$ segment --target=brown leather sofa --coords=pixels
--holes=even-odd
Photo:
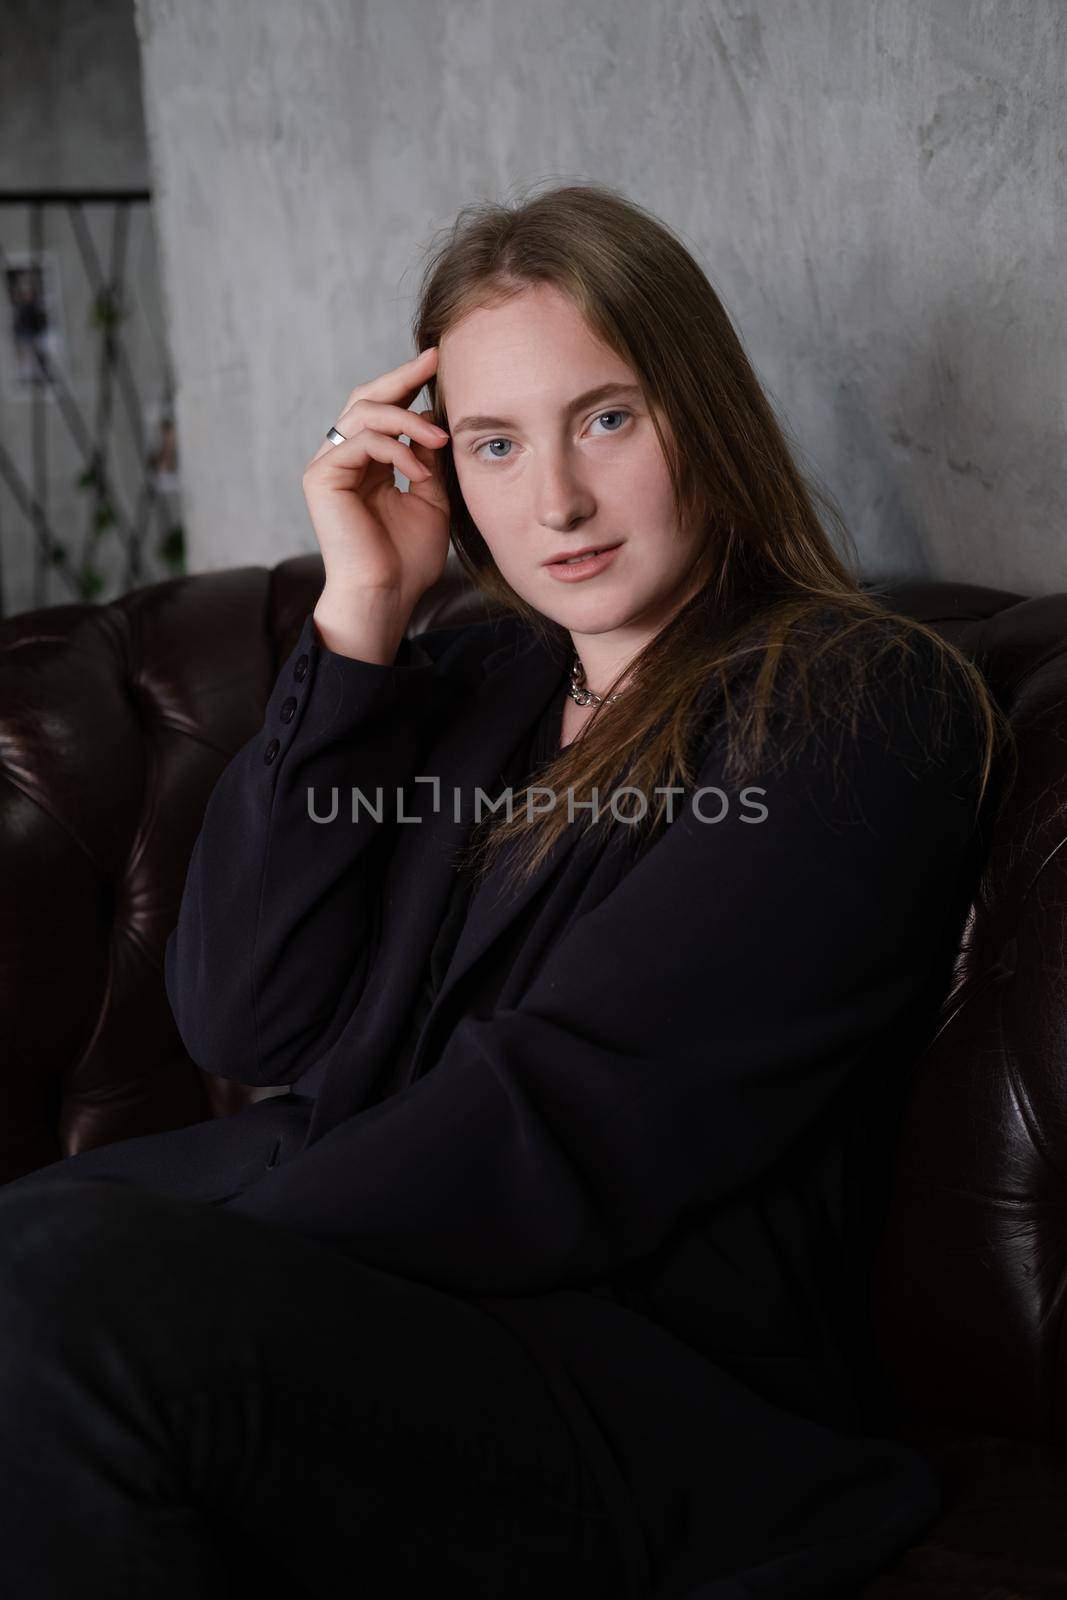
[[[893,1397],[892,1429],[935,1459],[946,1487],[946,1510],[926,1537],[862,1592],[863,1600],[983,1600],[1067,1596],[1067,847],[1067,593],[1035,598],[963,583],[920,581],[879,587],[890,604],[935,625],[977,661],[1016,728],[1019,774],[995,825],[948,989],[915,1062],[871,1289],[878,1348]],[[0,853],[5,891],[0,950],[5,1064],[0,1079],[0,1184],[83,1148],[227,1114],[268,1093],[208,1076],[183,1051],[163,989],[163,948],[176,918],[188,860],[211,789],[230,756],[259,730],[269,691],[324,580],[319,555],[159,582],[107,604],[60,605],[0,621],[0,730],[3,770]],[[413,616],[409,633],[487,614],[461,573],[452,565]]]

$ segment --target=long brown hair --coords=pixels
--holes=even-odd
[[[727,731],[726,777],[738,784],[787,759],[828,715],[857,726],[870,673],[895,669],[924,637],[935,645],[936,697],[948,672],[967,687],[983,746],[979,808],[1002,744],[1013,748],[1010,724],[991,695],[979,670],[934,628],[893,610],[861,587],[854,542],[834,501],[795,464],[798,447],[774,414],[719,298],[696,260],[659,219],[609,188],[590,182],[567,184],[517,201],[468,204],[427,254],[413,326],[417,350],[439,344],[446,331],[474,308],[496,306],[535,285],[549,283],[569,296],[593,332],[628,364],[641,384],[670,473],[679,526],[707,530],[692,574],[698,590],[612,682],[579,736],[556,754],[535,780],[561,794],[601,796],[601,816],[579,812],[584,826],[649,833],[661,825],[670,801],[663,795],[640,822],[619,822],[606,803],[620,776],[644,795],[694,782],[693,741],[706,726],[709,700],[720,707]],[[513,612],[569,660],[570,633],[527,603],[502,577],[463,500],[448,444],[438,454],[451,508],[451,536],[460,564],[493,608]],[[566,805],[529,813],[521,798],[511,812],[485,816],[471,835],[468,859],[484,869],[507,840],[526,842],[519,876],[532,871],[569,823]],[[431,420],[448,428],[443,383],[428,381]],[[820,505],[847,553],[838,556],[816,513]],[[626,675],[626,689],[613,704],[606,699]]]

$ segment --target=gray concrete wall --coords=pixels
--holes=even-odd
[[[923,574],[1046,592],[1067,587],[1064,292],[1064,84],[1067,73],[1067,9],[1055,0],[811,1],[743,0],[540,0],[440,0],[269,0],[136,0],[177,369],[192,566],[273,560],[315,545],[300,488],[301,471],[354,384],[410,355],[406,331],[423,245],[465,202],[534,182],[592,178],[622,189],[678,230],[714,282],[803,458],[840,502],[870,575]]]

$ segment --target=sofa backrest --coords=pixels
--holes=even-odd
[[[163,985],[163,950],[177,917],[187,865],[211,790],[230,757],[259,730],[271,687],[324,583],[324,566],[318,553],[288,559],[272,569],[250,566],[167,580],[130,591],[110,604],[61,604],[0,620],[0,874],[4,887],[4,914],[0,921],[0,1022],[6,1057],[0,1079],[0,1184],[66,1155],[122,1138],[183,1126],[272,1093],[213,1078],[190,1061],[176,1030]],[[488,610],[452,559],[441,579],[416,608],[408,633],[485,616]]]
[[[1067,593],[1028,599],[970,585],[927,582],[895,585],[893,606],[933,624],[976,662],[1013,725],[1018,771],[993,827],[948,987],[917,1063],[899,1129],[892,1188],[872,1280],[872,1308],[881,1359],[909,1412],[1047,1440],[1067,1439],[1067,759]]]

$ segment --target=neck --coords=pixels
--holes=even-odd
[[[603,698],[608,692],[618,674],[623,672],[643,647],[654,634],[637,635],[629,630],[613,630],[611,634],[599,635],[582,635],[571,632],[572,648],[576,653],[584,671],[581,687]],[[625,677],[611,692],[619,692],[625,685]]]
[[[600,633],[584,633],[569,629],[572,649],[577,652],[585,673],[583,686],[602,697],[607,693],[617,675],[623,674],[640,652],[662,629],[692,596],[696,588],[695,581],[689,578],[680,595],[676,593],[623,625]],[[621,691],[627,681],[625,675],[612,692]]]

